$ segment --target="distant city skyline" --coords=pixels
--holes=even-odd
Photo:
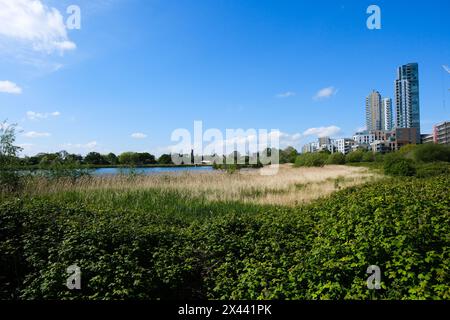
[[[17,141],[24,149],[23,155],[66,150],[71,153],[84,154],[94,151],[104,154],[130,151],[147,152],[157,155],[170,151],[172,132],[181,127],[192,131],[195,120],[203,121],[205,128],[216,128],[225,134],[226,129],[280,129],[280,147],[294,146],[298,151],[306,143],[325,136],[340,138],[350,137],[367,126],[364,111],[365,99],[372,88],[378,90],[383,98],[392,98],[392,107],[396,108],[396,91],[397,67],[416,61],[420,67],[420,115],[411,118],[420,118],[421,133],[431,133],[434,124],[450,119],[450,75],[445,66],[450,65],[450,30],[447,17],[450,7],[448,0],[433,0],[426,3],[382,0],[376,3],[381,9],[381,29],[368,29],[367,24],[369,1],[299,1],[295,0],[254,2],[231,1],[178,1],[110,0],[106,1],[68,0],[0,0],[0,120],[18,124],[20,131]],[[81,8],[81,29],[66,28],[67,8],[74,3]],[[408,104],[401,104],[402,118],[394,121],[409,121]],[[405,79],[398,79],[402,90],[406,87]]]

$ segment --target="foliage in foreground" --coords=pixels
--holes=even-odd
[[[0,275],[0,299],[171,299],[175,298],[290,299],[450,299],[450,179],[448,175],[430,179],[400,178],[345,190],[311,205],[299,208],[267,207],[234,203],[213,203],[184,198],[178,194],[154,191],[111,193],[110,200],[104,203],[89,202],[89,194],[73,192],[32,199],[2,199],[0,206]],[[82,270],[82,291],[70,291],[65,287],[67,266],[77,264]],[[366,289],[366,270],[369,265],[378,265],[382,271],[382,290],[374,292]],[[133,198],[144,196],[149,205],[145,208],[132,208]]]
[[[318,153],[305,153],[298,156],[297,156],[296,160],[294,164],[295,167],[323,167],[326,163],[330,155],[328,153],[320,152]]]

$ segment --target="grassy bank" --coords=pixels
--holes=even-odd
[[[36,177],[26,182],[24,193],[31,196],[50,194],[55,198],[65,199],[67,193],[60,192],[69,190],[71,195],[77,194],[81,201],[86,200],[93,204],[105,205],[112,201],[114,207],[123,203],[125,207],[129,206],[141,208],[147,208],[146,199],[151,198],[148,193],[174,192],[187,199],[193,198],[208,201],[239,201],[245,203],[286,205],[292,206],[311,201],[330,194],[335,191],[378,179],[382,176],[370,172],[365,168],[356,168],[335,165],[322,168],[294,168],[290,165],[282,165],[276,176],[260,174],[268,168],[245,170],[232,174],[222,171],[199,173],[166,174],[162,175],[139,175],[131,177],[126,175],[96,177],[86,176],[76,180],[68,179],[49,180],[45,178]],[[127,197],[133,201],[124,201]]]
[[[286,299],[450,299],[450,195],[450,177],[445,175],[426,179],[408,178],[387,178],[348,188],[301,206],[267,204],[237,199],[219,200],[208,199],[207,192],[201,197],[180,188],[133,187],[131,182],[120,187],[81,189],[76,186],[63,190],[19,197],[2,199],[0,206],[0,247],[1,271],[0,290],[1,298],[46,299],[167,299],[181,298]],[[82,270],[82,290],[70,291],[65,287],[66,267],[77,264]],[[382,289],[375,292],[366,288],[366,270],[369,265],[378,265],[382,271]]]

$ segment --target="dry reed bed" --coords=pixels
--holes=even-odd
[[[295,168],[289,165],[282,165],[276,175],[261,175],[260,170],[264,169],[244,171],[232,174],[220,171],[200,173],[172,173],[142,176],[103,176],[85,177],[73,182],[69,180],[48,181],[44,179],[36,179],[27,186],[27,192],[34,195],[67,191],[74,191],[89,192],[98,190],[119,192],[126,191],[139,191],[156,189],[163,191],[176,191],[191,197],[202,197],[211,201],[238,201],[262,204],[294,205],[307,202],[329,194],[340,189],[361,184],[371,180],[379,179],[380,176],[371,172],[367,168],[332,165],[321,168]]]

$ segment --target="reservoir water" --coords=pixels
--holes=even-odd
[[[210,166],[188,166],[186,167],[148,167],[126,168],[101,168],[93,169],[91,173],[94,175],[107,175],[130,174],[134,173],[137,174],[150,175],[154,174],[173,173],[196,172],[202,173],[203,172],[210,172],[214,169]]]

